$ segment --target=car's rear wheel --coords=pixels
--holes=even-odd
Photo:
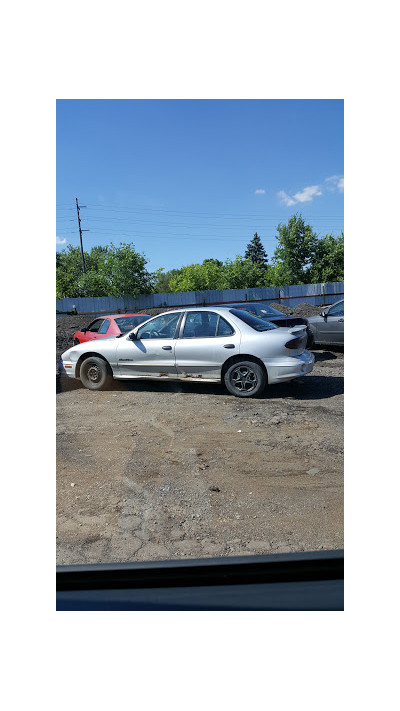
[[[265,372],[261,366],[254,362],[250,361],[239,361],[231,365],[225,373],[224,380],[226,386],[229,392],[238,397],[252,397],[257,395],[263,391],[267,382],[267,378]]]
[[[95,390],[107,389],[111,384],[113,379],[112,378],[108,364],[100,358],[92,356],[86,359],[82,364],[80,370],[80,378],[83,385],[88,389]]]

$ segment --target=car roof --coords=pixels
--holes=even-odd
[[[154,317],[179,312],[183,312],[200,311],[206,309],[217,312],[224,312],[228,309],[235,308],[229,304],[224,306],[217,305],[219,306],[207,305],[205,306],[201,305],[190,307],[177,307],[161,313],[155,315]]]
[[[139,316],[149,316],[148,314],[142,313],[118,313],[116,314],[104,314],[96,316],[95,318],[113,318],[113,319],[122,317]]]

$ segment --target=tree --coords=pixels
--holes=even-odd
[[[83,274],[80,249],[71,246],[56,255],[56,275],[57,297],[100,296],[122,296],[126,295],[135,296],[153,292],[153,278],[146,268],[147,261],[145,256],[135,251],[133,244],[121,243],[118,247],[111,245],[104,247],[99,246],[93,247],[89,254],[85,253],[86,272]]]
[[[172,279],[178,275],[180,271],[179,269],[174,269],[164,272],[164,268],[159,268],[153,275],[153,285],[154,293],[170,293],[171,291],[170,283]]]
[[[344,281],[344,237],[343,232],[336,239],[331,233],[321,238],[317,241],[313,262],[310,272],[310,277],[311,283],[320,283],[340,281]]]
[[[275,265],[280,262],[282,263],[281,276],[287,283],[281,285],[301,284],[310,283],[310,272],[315,253],[318,238],[316,234],[309,225],[305,223],[301,215],[294,215],[288,219],[288,224],[279,224],[277,228],[278,234],[278,245],[275,250],[273,261]]]
[[[171,279],[170,286],[171,290],[175,292],[184,291],[207,290],[218,290],[238,288],[249,288],[265,285],[265,271],[260,264],[254,263],[250,260],[242,256],[238,256],[233,260],[227,259],[225,263],[212,259],[205,259],[202,264],[194,264],[183,267],[175,277]]]
[[[201,264],[194,264],[188,265],[180,269],[176,275],[170,280],[170,290],[176,292],[184,291],[207,290],[222,289],[227,287],[223,287],[223,263],[217,263],[213,260],[206,260]]]
[[[70,297],[72,298],[86,295],[80,291],[79,280],[82,275],[82,260],[80,248],[68,245],[66,250],[56,253],[56,288],[57,298]],[[89,255],[85,252],[85,262],[89,259]]]
[[[273,256],[272,263],[269,267],[266,280],[268,286],[281,286],[336,281],[342,281],[344,277],[344,236],[335,237],[331,234],[320,237],[312,230],[311,226],[305,223],[301,215],[293,215],[288,221],[287,225],[283,224],[278,225],[278,243]]]
[[[239,289],[261,287],[265,286],[265,275],[266,277],[265,267],[259,262],[254,262],[250,259],[239,255],[233,260],[227,259],[224,265],[224,274],[226,286],[222,287],[229,289]]]
[[[108,249],[107,256],[103,266],[104,271],[110,280],[110,289],[108,295],[119,297],[125,295],[129,295],[134,297],[140,294],[147,294],[153,291],[152,277],[146,268],[147,260],[145,256],[135,251],[132,243],[120,243],[119,248],[112,244]]]
[[[267,254],[261,242],[260,238],[256,232],[252,240],[248,245],[244,256],[246,259],[250,259],[253,263],[258,264],[262,269],[267,270],[267,260],[268,262]]]

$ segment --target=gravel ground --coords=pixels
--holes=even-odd
[[[296,381],[267,388],[260,398],[244,400],[230,396],[222,385],[191,383],[116,381],[110,391],[92,392],[64,376],[57,376],[57,564],[67,564],[170,559],[343,548],[343,350],[321,350],[315,350],[316,363],[312,373]],[[83,316],[58,318],[57,329],[57,350],[62,352],[67,335],[81,326]]]

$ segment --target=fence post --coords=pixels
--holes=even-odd
[[[324,307],[325,305],[325,283],[323,283],[322,286],[323,305]]]

